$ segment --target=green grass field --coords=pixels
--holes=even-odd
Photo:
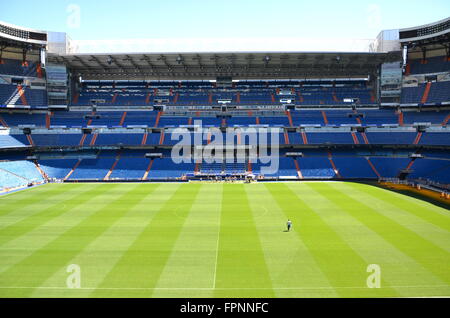
[[[0,197],[0,297],[417,297],[450,296],[450,211],[411,197],[363,184],[330,182],[305,182],[301,183],[238,184],[50,184]],[[381,288],[367,288],[368,264],[378,264],[381,271]],[[81,289],[69,289],[66,284],[69,264],[79,265]],[[289,217],[293,222],[293,231],[285,233],[285,223]]]

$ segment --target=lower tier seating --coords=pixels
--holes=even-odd
[[[81,156],[77,159],[73,153],[70,158],[59,157],[55,154],[36,160],[40,168],[51,179],[67,180],[107,179],[162,180],[177,179],[202,175],[207,176],[220,176],[238,174],[252,174],[269,178],[354,180],[369,179],[373,180],[399,177],[400,173],[408,171],[407,179],[425,179],[445,184],[450,184],[450,156],[444,151],[429,151],[422,154],[423,158],[414,159],[410,158],[410,152],[402,152],[394,154],[388,151],[382,151],[365,154],[357,150],[337,150],[332,152],[317,150],[305,150],[303,157],[287,157],[284,151],[269,160],[265,156],[264,161],[254,159],[243,162],[208,162],[204,160],[198,163],[193,162],[179,163],[171,159],[169,151],[163,150],[163,158],[145,158],[145,151],[139,150],[118,152],[105,150],[94,158]],[[26,156],[18,157],[0,161],[0,178],[2,190],[44,181],[43,176],[33,161],[25,160]],[[276,170],[268,170],[269,166]]]

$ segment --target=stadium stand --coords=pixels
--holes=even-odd
[[[424,60],[422,59],[413,59],[408,62],[409,67],[409,74],[426,74],[435,73],[446,72],[450,71],[450,62],[446,56],[437,56],[435,57],[431,57]]]
[[[124,111],[99,111],[93,115],[88,112],[54,112],[49,116],[50,126],[54,128],[105,127],[114,128],[140,126],[156,127],[157,111],[128,111],[121,124]],[[301,110],[291,111],[292,122],[294,127],[311,125],[330,126],[344,126],[353,125],[374,126],[393,125],[398,124],[398,114],[393,110],[384,110],[366,109],[357,111],[358,118],[351,110],[329,110]],[[280,112],[269,112],[273,115],[252,116],[241,114],[228,118],[225,123],[227,127],[265,125],[276,127],[290,127],[289,117]],[[193,124],[199,120],[204,127],[220,127],[222,123],[221,118],[214,116],[198,116],[194,113],[188,116],[164,114],[160,116],[157,127],[178,127]],[[12,116],[8,113],[0,113],[1,118],[7,126],[27,126],[46,127],[46,114],[42,113],[16,113]],[[423,123],[428,122],[432,124],[442,124],[449,115],[448,111],[421,111],[403,111],[405,124]],[[325,113],[328,123],[323,120]]]
[[[350,57],[362,61],[352,75],[347,74],[352,64],[350,59],[335,72],[336,55],[328,56],[322,53],[293,56],[296,64],[305,67],[316,60],[320,74],[281,75],[282,69],[272,69],[272,79],[265,73],[271,65],[264,62],[266,56],[262,55],[259,62],[254,59],[255,75],[221,77],[216,69],[214,75],[199,76],[154,76],[145,81],[134,72],[141,66],[138,61],[148,61],[149,55],[119,56],[109,55],[113,59],[120,59],[125,66],[127,59],[135,58],[132,74],[124,65],[120,71],[116,63],[104,64],[103,74],[85,74],[88,80],[68,78],[70,72],[80,74],[96,66],[102,56],[88,57],[76,54],[61,61],[56,54],[47,58],[58,67],[42,67],[38,57],[25,60],[20,53],[16,59],[4,58],[0,64],[0,177],[2,190],[41,182],[91,180],[105,181],[124,180],[149,181],[198,179],[216,177],[254,177],[266,180],[307,180],[311,179],[360,180],[377,180],[389,178],[425,179],[431,182],[449,183],[450,103],[449,59],[446,55],[418,58],[423,53],[410,46],[411,56],[399,80],[398,101],[385,103],[378,82],[383,63],[391,63],[390,55],[395,56],[394,62],[401,61],[401,55],[383,53],[371,55],[355,54]],[[190,149],[194,151],[219,140],[207,128],[219,128],[222,139],[232,136],[234,151],[240,146],[247,152],[256,149],[260,158],[212,162],[203,158],[195,158],[185,163],[175,163],[170,154],[179,141],[177,127],[188,133],[191,143],[200,141]],[[168,55],[151,56],[155,59],[154,72],[160,67],[177,67]],[[272,129],[266,140],[258,138],[258,143],[238,128],[251,128],[260,133]],[[272,150],[280,167],[275,171],[264,170]],[[214,55],[198,54],[205,60],[215,60]],[[66,98],[60,97],[64,90],[71,93]],[[238,58],[250,60],[243,52]],[[301,64],[302,58],[310,58],[306,64]],[[281,55],[273,55],[281,61]],[[200,64],[197,55],[195,65]]]
[[[86,81],[77,96],[76,100],[72,100],[72,106],[88,106],[92,104],[92,100],[98,101],[98,105],[105,106],[121,106],[144,105],[161,103],[165,105],[176,105],[180,106],[193,105],[204,105],[217,104],[221,101],[226,100],[232,105],[242,104],[263,105],[280,104],[283,99],[296,100],[296,95],[291,92],[300,86],[300,81],[290,81],[285,84],[277,82],[267,82],[267,87],[257,88],[262,83],[244,82],[239,82],[237,86],[228,88],[217,88],[208,83],[202,82],[182,83],[182,88],[178,88],[180,82],[153,83],[150,87],[145,83],[141,82],[113,83],[103,84],[97,81]],[[301,105],[345,105],[344,98],[350,98],[359,99],[361,104],[375,105],[376,101],[371,98],[371,90],[364,82],[354,81],[354,82],[337,84],[330,82],[305,86],[301,90]],[[283,95],[281,90],[290,92]]]
[[[448,73],[450,70],[450,62],[448,56],[436,56],[423,59],[411,59],[406,66],[405,78],[410,81],[416,82],[418,86],[406,84],[402,89],[401,103],[406,104],[425,105],[441,104],[450,102],[450,82],[448,78]]]
[[[0,64],[0,74],[6,75],[10,75],[28,77],[38,77],[37,66],[39,65],[36,63],[31,61],[27,61],[24,65],[20,60],[8,59],[3,58]]]
[[[9,188],[15,188],[27,185],[33,183],[40,183],[44,181],[43,176],[39,172],[34,163],[29,161],[22,160],[20,161],[0,161],[0,181],[2,189]]]

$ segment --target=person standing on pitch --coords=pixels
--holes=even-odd
[[[292,226],[292,221],[288,219],[287,224],[287,231],[289,232]]]

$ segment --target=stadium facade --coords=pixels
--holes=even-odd
[[[0,178],[2,191],[37,183],[91,181],[178,181],[231,178],[265,180],[361,180],[409,182],[446,193],[450,188],[450,18],[423,26],[381,32],[367,52],[205,52],[77,53],[66,34],[28,29],[0,22]]]

